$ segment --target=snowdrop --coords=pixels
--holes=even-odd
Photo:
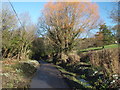
[[[114,79],[118,79],[118,75],[116,74],[114,75],[113,76]]]
[[[115,83],[115,80],[114,80],[110,83]]]
[[[96,71],[92,74],[94,75],[98,73],[98,71]]]

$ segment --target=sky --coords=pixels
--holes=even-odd
[[[34,23],[37,23],[37,21],[40,15],[42,9],[43,9],[45,2],[12,2],[12,4],[14,8],[18,14],[19,16],[21,13],[28,12],[31,17],[31,18]],[[105,21],[107,25],[111,25],[111,21],[109,17],[109,11],[113,9],[115,7],[116,7],[114,3],[112,2],[97,2],[97,3],[99,7],[99,11],[101,18]],[[8,4],[9,6],[9,3]]]
[[[30,16],[32,21],[33,21],[33,23],[37,24],[39,16],[40,16],[41,12],[41,11],[44,7],[44,4],[47,2],[12,2],[12,4],[14,8],[18,15],[20,15],[20,14],[25,12],[29,13]],[[116,7],[118,6],[114,3],[116,2],[95,2],[98,4],[99,8],[100,18],[101,16],[102,20],[107,24],[105,25],[112,26],[113,25],[112,21],[109,17],[109,14],[111,10],[113,10],[114,7]],[[9,5],[10,6],[8,2],[7,5]],[[95,31],[94,33],[96,33]]]

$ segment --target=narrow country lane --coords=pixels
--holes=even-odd
[[[31,88],[69,88],[67,84],[65,82],[62,76],[61,75],[60,71],[57,70],[52,64],[46,63],[42,61],[40,61],[41,65],[38,69],[35,76],[34,77],[31,82],[30,87]]]

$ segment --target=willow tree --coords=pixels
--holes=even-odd
[[[63,53],[67,53],[73,50],[74,47],[77,42],[77,41],[80,36],[82,32],[91,30],[97,27],[99,23],[99,13],[97,4],[88,2],[87,3],[79,2],[50,2],[46,4],[45,3],[44,9],[43,9],[41,17],[39,19],[39,24],[38,22],[39,28],[38,32],[39,31],[42,34],[46,35],[46,36],[54,47],[54,50],[55,48],[57,54]]]

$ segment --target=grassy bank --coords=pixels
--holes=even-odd
[[[77,62],[79,63],[73,65],[71,64],[66,64],[61,66],[56,66],[61,72],[63,76],[68,83],[71,88],[77,89],[81,88],[84,89],[88,88],[87,89],[93,88],[91,89],[99,89],[112,88],[116,88],[120,87],[120,83],[119,74],[120,73],[119,66],[119,51],[117,47],[116,49],[114,45],[109,45],[111,46],[107,46],[106,49],[94,51],[88,52],[84,52],[80,53],[80,62]],[[109,48],[112,47],[114,48]]]
[[[2,77],[2,88],[22,88],[26,89],[29,88],[29,84],[31,80],[31,79],[36,71],[38,66],[39,66],[39,63],[37,61],[29,60],[17,61],[19,60],[5,60],[1,62],[3,63],[2,66],[2,73],[0,74]]]

